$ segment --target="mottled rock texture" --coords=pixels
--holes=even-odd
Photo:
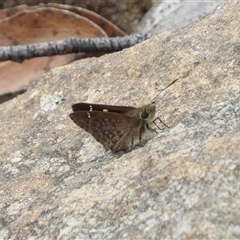
[[[227,239],[240,238],[240,80],[240,5],[239,1],[230,1],[210,16],[187,28],[172,32],[166,32],[129,49],[97,58],[82,60],[54,70],[31,85],[27,92],[10,101],[0,105],[0,200],[0,239],[191,239]],[[137,106],[150,102],[154,97],[157,107],[157,116],[161,117],[171,128],[146,137],[141,146],[135,146],[132,152],[114,154],[106,151],[88,134],[76,126],[68,117],[73,103],[84,102],[129,105]],[[165,87],[175,79],[174,84],[162,92]]]

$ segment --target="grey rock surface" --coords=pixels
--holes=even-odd
[[[174,0],[176,1],[168,0],[162,0],[156,2],[152,7],[145,15],[140,22],[137,27],[136,32],[158,34],[162,32],[179,28],[185,27],[197,21],[216,10],[216,8],[226,3],[226,0],[215,0],[211,1],[207,0],[200,0],[202,1],[195,0],[191,1],[187,0]]]
[[[54,70],[47,74],[31,85],[27,92],[10,101],[0,105],[0,200],[0,239],[202,239],[240,239],[240,64],[239,16],[240,5],[239,1],[230,1],[210,16],[187,28],[172,32],[166,32],[129,49],[97,58],[85,59]],[[154,99],[157,106],[157,115],[172,128],[146,136],[141,146],[135,145],[134,150],[116,154],[105,152],[100,144],[95,141],[93,137],[76,126],[68,117],[73,103],[82,102],[128,105],[136,106],[149,103]],[[174,84],[162,91],[169,84],[175,80]]]

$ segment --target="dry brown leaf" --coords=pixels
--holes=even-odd
[[[83,17],[85,17],[93,22],[103,29],[107,34],[109,37],[122,36],[126,35],[124,32],[115,25],[109,21],[105,18],[93,12],[83,8],[79,7],[72,6],[68,5],[64,5],[55,3],[48,3],[47,5],[51,7],[53,7],[67,10],[75,13]]]
[[[0,45],[5,46],[62,40],[73,36],[81,38],[87,38],[114,36],[123,36],[124,32],[108,21],[100,16],[87,10],[81,8],[58,4],[42,4],[39,6],[35,6],[31,7],[24,5],[9,9],[1,10],[0,13]],[[68,54],[63,56],[45,57],[37,58],[26,60],[22,63],[16,63],[9,61],[0,63],[0,94],[18,91],[27,86],[32,81],[53,68],[59,66],[66,64],[76,59],[83,58],[86,56],[93,56],[93,54],[87,54],[81,53],[79,54]],[[95,56],[99,56],[98,52]]]
[[[91,21],[74,13],[64,10],[47,7],[45,8],[39,8],[35,10],[24,10],[8,18],[1,20],[0,25],[0,45],[3,46],[26,44],[39,42],[54,41],[67,38],[72,36],[79,37],[104,37],[108,35],[97,25]]]
[[[10,17],[18,13],[23,10],[27,10],[30,8],[26,5],[21,5],[19,6],[5,9],[1,9],[0,12],[0,20],[2,20],[6,18]],[[31,10],[36,9],[36,7],[34,8]]]

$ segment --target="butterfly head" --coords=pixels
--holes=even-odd
[[[140,118],[144,120],[149,124],[147,125],[150,125],[154,117],[156,110],[155,102],[151,102],[153,103],[147,105],[143,107],[142,108],[140,112]]]

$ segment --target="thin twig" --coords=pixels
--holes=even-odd
[[[37,57],[48,56],[61,55],[70,53],[87,52],[112,52],[119,51],[137,44],[151,37],[151,34],[135,34],[122,37],[100,38],[78,38],[72,37],[68,39],[52,42],[48,42],[32,44],[25,45],[9,46],[0,47],[0,61],[4,61],[9,60],[17,62],[21,62],[26,59]]]

